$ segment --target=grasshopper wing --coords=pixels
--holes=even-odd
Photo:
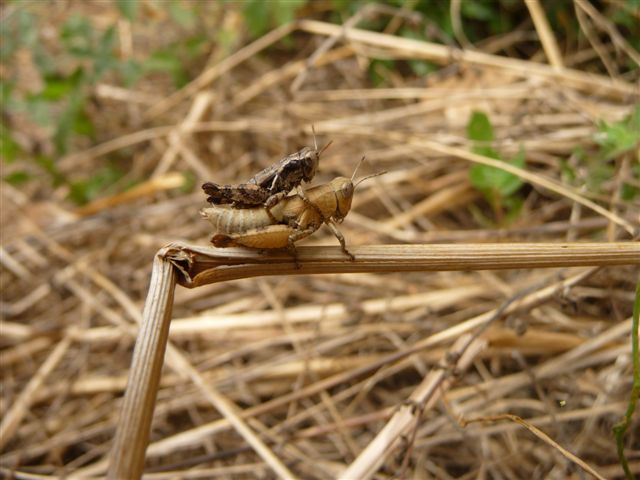
[[[258,185],[250,183],[235,185],[220,185],[210,182],[206,182],[201,187],[208,196],[207,201],[213,204],[232,204],[242,207],[251,207],[261,205],[268,199],[270,195],[269,191]]]

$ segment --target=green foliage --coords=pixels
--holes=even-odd
[[[477,164],[470,168],[469,177],[473,186],[481,191],[496,213],[498,219],[509,221],[514,219],[518,214],[522,206],[522,200],[515,195],[524,183],[519,177],[498,168],[485,165]],[[481,112],[473,112],[467,127],[468,138],[473,141],[472,151],[477,154],[485,156],[500,161],[504,161],[499,153],[491,145],[495,138],[493,128],[487,115]],[[521,148],[517,155],[506,163],[521,168],[525,167],[525,152]]]
[[[28,50],[42,85],[38,91],[22,89],[15,70],[7,69],[8,73],[0,79],[1,107],[3,112],[24,115],[32,122],[52,132],[50,139],[55,150],[53,158],[28,155],[21,152],[8,130],[3,127],[0,137],[0,151],[3,161],[12,162],[20,157],[35,164],[50,180],[53,185],[68,185],[74,202],[84,203],[122,176],[111,166],[95,173],[94,178],[80,181],[71,181],[60,174],[54,160],[66,154],[73,141],[82,137],[94,138],[97,134],[89,103],[95,86],[107,76],[111,82],[132,86],[146,75],[169,74],[178,89],[192,78],[188,68],[190,63],[207,53],[210,42],[204,34],[197,31],[199,4],[177,1],[158,1],[157,8],[165,9],[172,21],[191,32],[154,51],[146,60],[124,59],[119,58],[117,23],[98,28],[90,16],[72,14],[57,31],[57,46],[54,40],[43,41],[44,10],[35,8],[26,3],[17,3],[13,12],[4,19],[0,34],[0,60],[10,65],[17,52]],[[114,5],[123,17],[132,22],[140,21],[140,0],[117,0]],[[16,170],[4,180],[17,184],[37,178],[32,168],[22,171]],[[52,55],[51,47],[57,47],[56,55]]]
[[[385,85],[387,81],[387,78],[390,73],[395,67],[395,62],[392,60],[378,59],[374,59],[370,61],[369,66],[368,73],[370,81],[373,85],[377,87],[381,87]]]
[[[196,183],[197,177],[191,172],[185,172],[183,175],[183,182],[180,188],[181,193],[192,193],[196,187]]]
[[[63,175],[59,171],[56,164],[52,158],[47,156],[41,155],[37,155],[34,160],[37,165],[51,177],[53,186],[57,187],[63,184],[67,183],[67,181]]]
[[[633,316],[631,332],[631,347],[633,371],[633,376],[632,387],[626,413],[623,419],[613,427],[613,432],[615,437],[618,457],[628,480],[632,480],[635,478],[628,464],[624,451],[624,438],[632,420],[640,395],[640,343],[638,335],[640,324],[640,277],[637,282],[635,298],[633,310]]]
[[[138,8],[138,4],[139,4],[138,0],[117,0],[116,4],[119,10],[124,17],[131,22],[134,21],[137,15]]]
[[[198,34],[176,42],[172,43],[152,53],[149,58],[140,65],[140,73],[154,73],[158,72],[170,74],[177,89],[180,88],[190,81],[190,76],[185,64],[185,60],[188,62],[203,54],[207,47],[207,39],[202,35]]]
[[[0,157],[4,162],[9,163],[13,163],[21,152],[20,146],[14,141],[8,129],[3,125],[0,129]]]
[[[196,16],[193,8],[189,8],[188,6],[184,6],[178,1],[173,0],[173,1],[168,2],[168,10],[171,17],[176,23],[185,28],[192,28],[194,25],[196,20]]]
[[[599,193],[603,191],[602,185],[612,179],[616,171],[616,164],[615,159],[625,155],[632,155],[632,164],[631,173],[636,179],[640,179],[640,160],[638,152],[640,148],[640,104],[638,104],[630,114],[623,120],[610,124],[601,120],[598,124],[598,130],[593,139],[598,146],[597,151],[588,153],[579,147],[575,149],[573,155],[577,162],[584,167],[588,174],[586,178],[586,186],[589,191]],[[622,188],[622,199],[627,200],[632,200],[640,194],[639,188],[625,183]]]
[[[437,66],[431,62],[424,60],[416,60],[412,59],[407,61],[411,69],[416,76],[422,77],[427,75],[437,70]],[[420,40],[425,40],[424,35],[417,31],[413,29],[407,28],[402,28],[399,33],[401,37]]]
[[[18,186],[27,182],[32,178],[30,174],[23,170],[18,170],[2,177],[3,180],[14,186]]]
[[[7,19],[2,19],[2,25],[0,29],[0,60],[3,64],[10,59],[13,54],[20,48],[29,48],[33,47],[37,44],[38,36],[37,18],[31,13],[22,9],[18,9],[12,17]]]
[[[286,24],[294,19],[296,10],[306,4],[308,0],[273,0],[269,1],[259,0],[247,0],[244,5],[244,14],[247,27],[249,32],[252,37],[256,38],[260,36],[273,28]]]
[[[601,147],[600,156],[603,160],[608,160],[640,147],[640,104],[635,106],[634,111],[623,120],[610,125],[605,122],[600,122],[599,126],[599,130],[594,139]]]
[[[86,180],[75,181],[70,183],[70,189],[69,198],[77,204],[82,205],[104,194],[114,184],[123,177],[124,172],[114,165],[109,163],[101,168],[90,178]]]
[[[51,31],[37,2],[14,2],[0,29],[0,61],[9,67],[17,52],[28,51],[43,86],[39,91],[23,89],[10,67],[0,80],[3,113],[23,115],[50,132],[56,158],[65,155],[76,141],[89,137],[93,142],[97,134],[89,103],[96,83],[105,81],[130,87],[149,76],[170,78],[178,89],[194,77],[193,64],[209,55],[211,44],[216,44],[222,54],[244,39],[242,29],[207,29],[202,13],[208,3],[185,0],[117,0],[111,4],[123,18],[133,23],[145,21],[168,21],[172,23],[172,35],[161,41],[147,58],[120,58],[117,21],[100,26],[88,15],[71,15],[58,31],[56,39],[42,33]],[[472,43],[511,30],[530,14],[521,0],[465,0],[461,5],[461,17],[465,34]],[[225,0],[222,8],[234,8],[243,14],[247,31],[253,39],[307,12],[318,12],[311,0],[248,0],[241,2]],[[449,3],[435,0],[417,0],[408,4],[405,0],[388,0],[385,4],[398,8],[410,7],[423,16],[419,22],[402,22],[396,34],[403,37],[455,45]],[[637,147],[639,114],[637,108],[633,118],[626,123],[602,124],[597,139],[601,149],[597,157],[588,159],[594,189],[612,174],[610,159]],[[501,171],[478,166],[471,170],[472,181],[490,200],[495,209],[507,209],[507,215],[516,210],[519,199],[515,194],[522,184],[518,179]],[[370,61],[369,76],[373,85],[382,86],[387,84],[392,73],[422,77],[432,72],[437,67],[425,60],[389,60],[380,58]],[[571,0],[559,0],[544,5],[553,29],[564,33],[572,33],[575,17]],[[337,22],[344,21],[372,0],[331,0],[332,11],[323,11],[318,14]],[[638,7],[640,0],[626,0],[618,5],[607,5],[607,13],[624,34],[635,26],[628,12]],[[490,146],[494,136],[482,138],[470,132],[470,138],[475,142],[474,151],[498,160],[501,156]],[[16,147],[9,132],[2,135],[0,145],[4,161],[26,156]],[[34,160],[55,185],[68,182],[56,171],[54,159]],[[383,15],[360,20],[358,27],[381,32],[389,25],[389,17]],[[93,185],[74,186],[74,196],[79,202],[92,196]],[[623,198],[634,198],[640,193],[633,185],[623,185]],[[521,151],[510,163],[521,166],[525,161]],[[627,41],[640,47],[640,38],[627,35]],[[12,181],[26,182],[28,175],[15,174]],[[292,38],[279,44],[289,49],[294,46]],[[116,178],[102,172],[101,178]],[[569,165],[562,173],[569,175]]]

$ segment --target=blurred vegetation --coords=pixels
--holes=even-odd
[[[471,167],[470,172],[470,179],[472,184],[483,193],[492,207],[500,224],[505,222],[505,208],[507,209],[506,221],[516,217],[522,207],[523,199],[517,194],[524,182],[517,176],[494,167],[479,164]],[[503,159],[501,154],[493,148],[491,144],[495,139],[493,128],[487,115],[481,112],[473,112],[467,128],[468,136],[474,145],[472,149],[474,153],[501,161],[505,161],[519,168],[525,168],[525,154],[522,148],[514,158],[507,160]],[[475,212],[476,219],[480,216],[480,212]],[[482,223],[488,223],[485,219]]]
[[[10,1],[4,6],[0,35],[2,113],[0,143],[4,180],[17,186],[36,179],[66,189],[70,200],[80,205],[100,195],[126,188],[136,182],[135,178],[122,181],[124,173],[118,166],[118,154],[114,154],[87,179],[60,172],[57,161],[65,155],[117,136],[128,128],[116,119],[102,118],[94,92],[100,82],[141,90],[153,89],[167,95],[188,83],[211,58],[222,59],[236,48],[297,17],[311,17],[341,23],[370,1],[329,0],[322,2],[307,0],[258,0],[211,2],[168,0],[118,0],[114,2],[84,2],[58,3]],[[461,3],[461,17],[467,41],[479,46],[489,38],[530,24],[530,14],[521,0],[466,0]],[[576,151],[576,156],[593,174],[589,175],[588,188],[597,191],[599,183],[615,168],[610,160],[621,152],[638,147],[638,112],[625,123],[601,126],[596,141],[600,148],[597,152]],[[388,5],[413,9],[415,19],[401,24],[395,34],[457,46],[448,0],[387,0]],[[474,167],[470,173],[473,184],[484,193],[500,221],[518,214],[520,181],[513,176],[484,167]],[[563,51],[573,51],[587,42],[577,22],[572,0],[542,1],[549,20]],[[396,61],[380,59],[370,63],[370,81],[373,86],[387,86],[390,73],[407,77],[422,77],[435,70],[435,66],[423,60]],[[636,49],[640,50],[640,36],[635,33],[637,19],[628,12],[640,9],[640,0],[625,0],[618,2],[601,2],[596,4]],[[476,152],[520,166],[524,166],[524,152],[511,159],[503,159],[490,145],[493,135],[490,119],[477,112],[470,120],[469,137],[474,143]],[[125,55],[119,41],[121,28],[147,32],[146,42],[136,48],[136,56]],[[518,43],[518,50],[506,53],[526,59],[541,49],[538,40]],[[382,21],[363,19],[359,27],[381,31],[388,25]],[[235,12],[234,22],[220,23],[222,10]],[[625,199],[639,195],[636,188],[625,186]],[[296,46],[293,38],[277,47],[294,51]],[[27,167],[5,169],[20,158]],[[566,164],[567,176],[575,178],[574,168]],[[594,60],[594,72],[603,68]]]

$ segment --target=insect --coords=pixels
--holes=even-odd
[[[293,189],[299,187],[302,181],[310,182],[315,175],[322,152],[327,149],[331,141],[319,151],[314,132],[314,148],[305,147],[298,151],[285,157],[275,164],[263,170],[243,184],[235,185],[220,185],[210,182],[203,183],[202,188],[208,196],[207,200],[213,205],[224,204],[231,204],[237,208],[251,208],[262,205],[266,208],[267,214],[271,216],[271,209]]]
[[[364,177],[354,184],[354,178],[358,168],[357,166],[351,178],[338,177],[328,183],[308,189],[304,198],[297,193],[286,197],[272,207],[270,214],[261,208],[236,209],[229,205],[218,205],[200,210],[201,215],[212,223],[217,232],[210,241],[217,247],[226,247],[241,246],[262,249],[288,248],[295,255],[295,242],[312,234],[325,223],[340,242],[342,250],[352,261],[355,257],[347,250],[344,238],[335,224],[341,223],[350,210],[354,191],[361,182],[384,172]]]

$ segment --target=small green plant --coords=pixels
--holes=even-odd
[[[259,0],[247,0],[244,6],[244,16],[247,28],[252,37],[256,38],[276,27],[286,24],[294,19],[296,11],[307,3],[307,0],[273,0],[269,1]]]
[[[0,59],[7,67],[0,79],[3,120],[0,126],[0,156],[4,165],[11,165],[8,173],[3,173],[3,180],[16,185],[47,176],[54,187],[63,185],[68,188],[70,200],[81,205],[108,191],[122,177],[112,157],[106,167],[96,169],[86,178],[79,178],[75,175],[63,176],[57,167],[57,160],[76,147],[82,148],[101,140],[99,121],[95,116],[94,89],[100,81],[131,87],[146,76],[169,76],[178,89],[194,77],[188,68],[200,58],[207,58],[210,43],[202,24],[197,23],[202,5],[172,0],[147,5],[148,9],[164,9],[177,30],[183,30],[184,34],[168,42],[161,42],[143,58],[137,57],[122,58],[118,42],[118,23],[114,22],[99,28],[88,15],[71,14],[56,32],[56,36],[44,42],[42,37],[46,20],[46,8],[26,2],[16,4],[16,8],[4,19],[0,34]],[[11,118],[23,118],[22,124],[33,125],[48,136],[39,153],[24,151],[16,141]],[[114,3],[122,17],[131,22],[141,21],[142,13],[138,0],[119,0]],[[12,68],[17,56],[29,52],[33,67],[29,74],[34,80],[27,87],[20,77],[18,68]]]
[[[630,425],[640,397],[640,348],[638,335],[640,320],[640,277],[637,284],[633,312],[631,339],[631,347],[633,371],[633,378],[632,387],[628,404],[624,417],[620,422],[613,427],[613,433],[616,441],[617,453],[627,479],[632,480],[634,476],[624,453],[624,437]]]
[[[595,184],[590,185],[598,190],[602,181],[609,179],[614,174],[615,164],[611,160],[626,155],[633,156],[631,173],[636,179],[640,179],[640,156],[639,152],[640,146],[640,104],[638,104],[628,116],[621,121],[611,124],[601,121],[598,126],[598,131],[593,139],[600,146],[599,150],[589,163],[589,171],[595,172],[593,176]],[[640,189],[626,183],[623,186],[622,196],[624,200],[631,200],[640,194]]]
[[[469,174],[470,181],[474,187],[481,191],[493,209],[499,224],[513,220],[520,212],[523,200],[517,194],[523,184],[522,180],[518,177],[501,169],[485,165],[478,164],[471,167]],[[525,167],[525,154],[521,148],[516,156],[509,160],[504,160],[499,152],[493,148],[492,143],[495,139],[493,128],[487,115],[481,112],[473,112],[467,127],[468,138],[473,142],[472,151],[477,154],[505,162],[521,168]]]
[[[625,156],[629,156],[631,160],[631,175],[636,179],[634,183],[637,185],[640,175],[640,104],[638,104],[630,114],[619,122],[610,123],[599,121],[593,139],[597,146],[595,150],[587,150],[582,146],[576,147],[573,152],[573,157],[582,170],[588,173],[581,179],[589,192],[600,193],[606,192],[607,183],[615,176],[617,167],[616,160]],[[640,195],[640,188],[629,183],[622,183],[622,200],[631,201]],[[569,181],[575,183],[578,179],[577,170],[565,160],[561,165],[563,176]]]

